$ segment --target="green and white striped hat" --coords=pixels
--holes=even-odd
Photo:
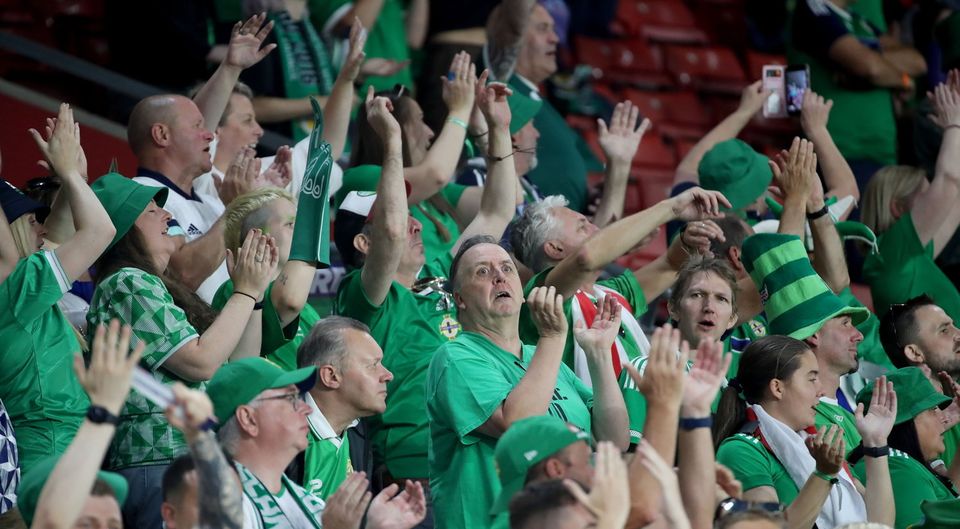
[[[746,269],[759,289],[767,320],[770,334],[785,335],[801,340],[806,339],[818,331],[826,321],[839,316],[849,315],[856,326],[868,318],[870,312],[866,308],[848,306],[832,291],[812,267],[804,245],[798,237],[793,235],[763,233],[751,236],[744,241],[742,248],[742,260]]]

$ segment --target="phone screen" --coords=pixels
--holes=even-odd
[[[806,69],[800,69],[792,70],[788,69],[786,73],[787,112],[792,115],[800,113],[802,108],[802,101],[804,93],[809,87],[809,76]]]

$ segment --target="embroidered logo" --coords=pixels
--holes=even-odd
[[[462,327],[456,319],[450,314],[446,314],[442,319],[439,326],[439,332],[450,340],[453,340],[459,333]]]
[[[203,231],[202,231],[193,224],[191,223],[188,228],[186,232],[188,236],[201,236],[203,235]]]

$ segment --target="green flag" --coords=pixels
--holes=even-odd
[[[297,213],[289,259],[315,263],[324,267],[329,266],[329,231],[330,225],[329,190],[333,160],[331,145],[322,139],[323,121],[322,111],[316,99],[311,98],[316,126],[310,134],[308,157],[298,200]]]

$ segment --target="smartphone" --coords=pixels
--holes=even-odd
[[[804,94],[810,86],[810,72],[809,65],[803,64],[791,65],[786,69],[786,87],[787,113],[792,116],[800,114],[802,109],[802,102]]]
[[[773,93],[767,98],[763,108],[763,116],[767,118],[782,118],[787,117],[785,82],[785,68],[780,65],[764,65],[762,73],[762,86],[764,91]]]

